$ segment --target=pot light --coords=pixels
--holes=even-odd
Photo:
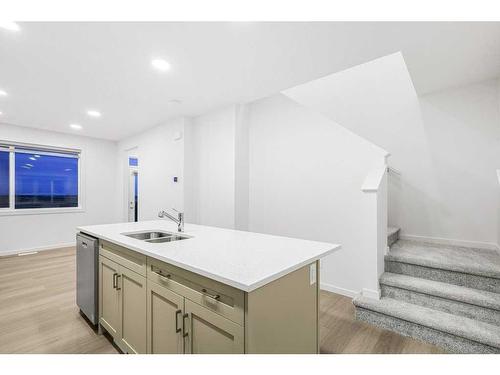
[[[81,130],[82,128],[82,126],[78,124],[72,124],[68,125],[71,126],[69,127],[75,130]]]
[[[88,110],[87,113],[88,116],[92,117],[97,118],[101,117],[101,113],[99,111],[93,110]]]
[[[0,116],[3,114],[3,113],[4,112],[0,111]]]
[[[6,91],[0,89],[0,96],[7,96],[8,95]]]
[[[20,30],[20,26],[15,22],[11,21],[0,21],[0,28],[10,31],[18,31]]]
[[[167,71],[171,68],[170,64],[166,61],[162,59],[153,59],[151,63],[154,68],[160,71]]]

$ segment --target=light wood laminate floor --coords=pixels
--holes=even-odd
[[[76,305],[75,284],[76,270],[75,247],[41,252],[33,255],[0,257],[0,353],[119,353],[113,345],[107,336],[98,336],[81,316]],[[354,310],[350,299],[333,293],[321,292],[320,315],[320,344],[322,353],[442,353],[440,349],[354,320]]]

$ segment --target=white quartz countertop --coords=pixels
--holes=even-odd
[[[313,241],[205,226],[186,223],[183,234],[192,237],[184,240],[162,243],[150,243],[125,236],[121,233],[140,231],[162,231],[177,232],[177,225],[171,221],[164,220],[85,226],[76,229],[90,235],[133,250],[140,253],[185,269],[248,292],[252,291],[264,285],[325,256],[340,248],[340,245]]]

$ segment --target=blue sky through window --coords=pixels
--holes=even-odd
[[[0,151],[0,208],[4,208],[9,207],[9,152],[4,151]]]
[[[138,158],[134,157],[129,157],[129,166],[133,166],[136,167],[138,166]]]
[[[15,152],[15,188],[16,200],[15,204],[16,208],[36,208],[59,207],[78,207],[78,159],[73,157],[60,156],[31,153],[21,153]]]

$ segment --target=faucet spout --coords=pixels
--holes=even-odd
[[[159,211],[158,216],[159,218],[163,218],[166,217],[173,221],[177,223],[178,228],[178,232],[183,232],[184,230],[184,213],[180,212],[176,211],[178,210],[172,209],[178,213],[177,217],[174,216],[163,210]]]

